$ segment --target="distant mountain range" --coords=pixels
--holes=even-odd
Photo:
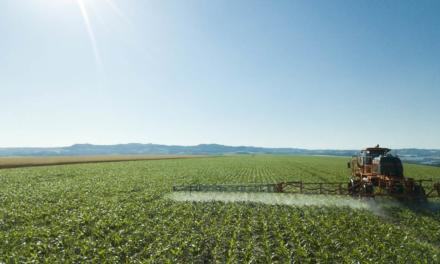
[[[319,155],[342,156],[351,156],[356,154],[359,150],[333,150],[329,149],[317,150],[313,150],[297,148],[269,148],[246,146],[228,146],[216,144],[202,144],[194,146],[161,145],[157,144],[146,144],[133,143],[129,144],[105,145],[79,144],[65,147],[47,148],[0,148],[0,156],[56,156],[111,155],[131,155],[135,154],[142,155],[216,155],[239,154],[263,154],[286,155]],[[393,150],[394,154],[398,154],[403,160],[409,162],[433,165],[440,165],[440,150],[432,149],[418,149],[413,148],[409,149],[403,149]]]

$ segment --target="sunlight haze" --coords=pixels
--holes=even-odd
[[[0,2],[0,147],[64,146],[78,143],[111,144],[131,142],[188,145],[207,143],[277,147],[356,149],[378,143],[391,147],[440,148],[440,1],[218,1],[203,1],[67,0],[5,0]]]

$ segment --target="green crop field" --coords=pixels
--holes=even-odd
[[[431,207],[417,210],[403,205],[390,207],[379,214],[367,209],[357,209],[347,206],[301,206],[244,202],[227,203],[219,201],[201,202],[179,202],[168,198],[173,184],[216,183],[271,183],[287,180],[322,181],[346,181],[350,172],[346,167],[347,158],[321,157],[237,156],[233,157],[137,161],[110,163],[82,164],[0,170],[0,263],[45,262],[110,262],[193,263],[213,262],[226,263],[317,263],[440,263],[440,214],[438,201],[431,201]],[[406,175],[416,178],[431,178],[440,180],[440,168],[405,164]]]

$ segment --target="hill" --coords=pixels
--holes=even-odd
[[[214,155],[237,154],[261,154],[284,155],[317,155],[340,156],[351,156],[356,154],[359,150],[338,150],[330,149],[314,150],[298,148],[270,148],[247,146],[229,146],[217,144],[201,144],[193,146],[164,145],[158,144],[149,144],[132,143],[128,144],[106,145],[80,144],[76,144],[71,146],[51,148],[0,148],[0,156],[79,156],[104,155]],[[408,149],[402,149],[394,150],[394,153],[399,155],[403,160],[408,162],[432,165],[440,165],[440,150],[430,149],[419,149],[412,148]]]

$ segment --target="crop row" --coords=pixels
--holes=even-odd
[[[265,205],[256,203],[190,202],[177,202],[164,198],[174,184],[197,183],[255,183],[302,179],[306,180],[345,181],[347,177],[346,158],[301,157],[245,156],[179,160],[145,161],[98,164],[89,164],[0,170],[0,262],[23,262],[35,260],[42,262],[133,262],[148,261],[156,263],[191,262],[257,262],[350,262],[392,263],[409,262],[434,263],[439,261],[440,227],[440,212],[435,210],[416,210],[404,207],[393,208],[379,216],[366,210],[356,210],[346,207],[336,207]],[[423,177],[430,176],[440,178],[440,169],[411,165],[409,170]]]

